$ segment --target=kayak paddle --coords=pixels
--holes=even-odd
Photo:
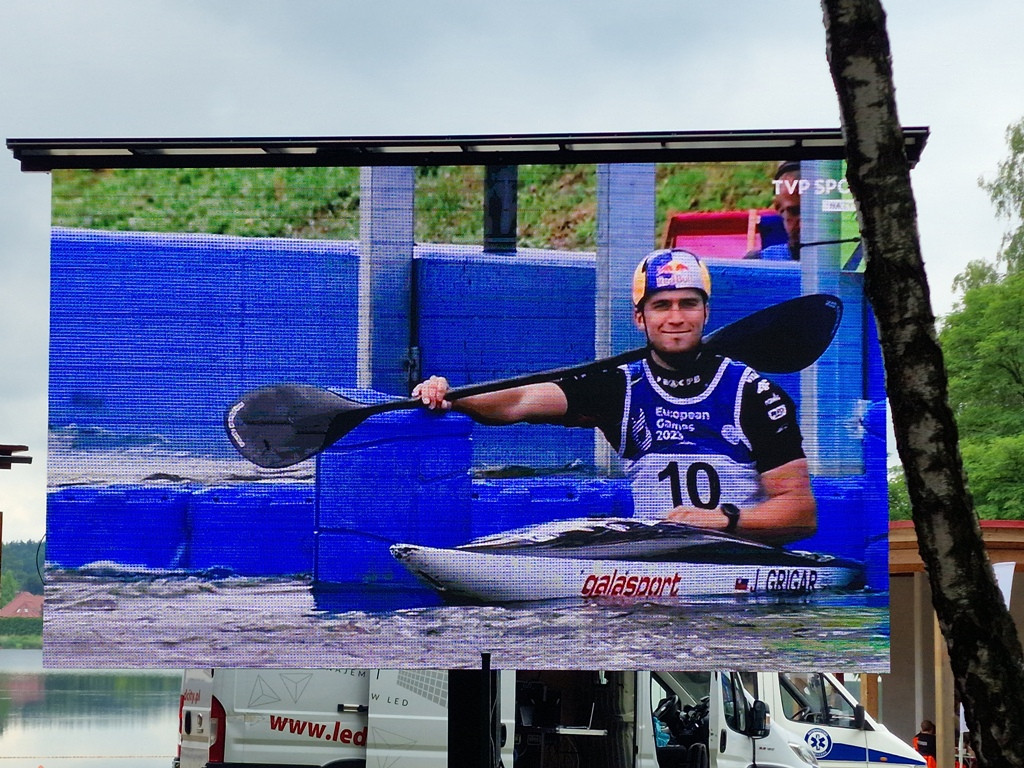
[[[263,468],[282,468],[296,464],[328,448],[372,415],[391,411],[421,407],[423,402],[417,398],[396,399],[374,404],[358,402],[327,389],[307,384],[285,383],[266,386],[248,392],[227,409],[224,420],[228,437],[243,457]],[[741,361],[758,371],[768,373],[789,373],[801,370],[817,360],[833,340],[842,316],[842,303],[837,297],[825,294],[812,294],[785,301],[758,311],[706,335],[702,343],[707,351]],[[447,401],[615,367],[642,358],[647,348],[638,348],[611,357],[573,366],[455,388],[446,393]]]

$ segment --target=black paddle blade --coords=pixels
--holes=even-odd
[[[842,303],[839,298],[828,294],[811,294],[783,302],[754,313],[708,335],[703,341],[706,349],[742,362],[763,373],[790,373],[802,370],[815,362],[831,344],[842,318]]]
[[[380,409],[356,402],[323,388],[300,384],[279,384],[264,387],[248,392],[225,412],[225,428],[231,441],[242,456],[261,467],[280,468],[291,466],[315,455],[350,430]]]

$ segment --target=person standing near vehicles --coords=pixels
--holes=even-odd
[[[935,768],[936,764],[936,729],[934,723],[928,719],[921,722],[921,730],[913,737],[913,747],[917,751],[925,758],[926,768]]]
[[[701,342],[708,317],[711,282],[707,269],[694,254],[681,250],[656,250],[647,255],[635,269],[633,284],[634,321],[648,339],[647,355],[641,360],[622,367],[448,401],[443,399],[449,388],[447,380],[436,375],[418,385],[411,393],[431,409],[457,409],[483,424],[542,423],[598,428],[626,463],[633,490],[635,517],[650,521],[667,519],[777,545],[805,538],[816,531],[816,510],[794,404],[782,389],[742,363],[704,351]]]

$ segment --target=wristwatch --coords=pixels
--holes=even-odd
[[[740,510],[736,505],[729,503],[725,503],[720,506],[720,510],[728,520],[725,532],[730,533],[734,533],[737,528],[740,516]]]

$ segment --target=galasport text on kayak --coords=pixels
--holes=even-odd
[[[682,578],[677,571],[673,576],[657,577],[631,575],[627,572],[620,575],[616,568],[612,574],[599,575],[592,573],[587,576],[581,589],[581,597],[610,596],[641,597],[670,597],[679,595],[679,585]],[[737,578],[735,590],[744,592],[771,591],[808,592],[817,588],[818,572],[813,569],[768,569],[761,582],[761,569],[756,569],[752,584],[750,578]]]

